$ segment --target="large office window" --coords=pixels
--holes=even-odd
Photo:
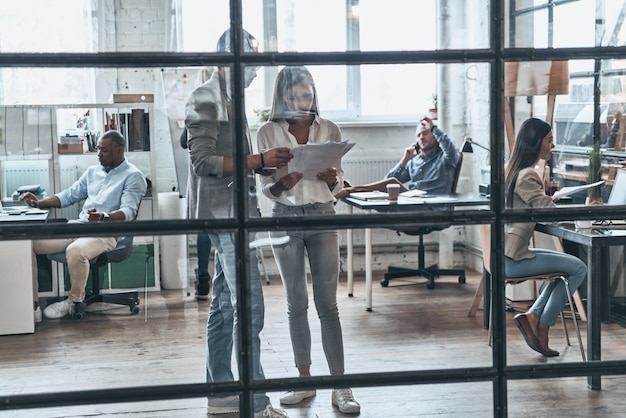
[[[48,53],[55,52],[92,52],[91,2],[81,0],[61,0],[52,2],[44,0],[29,0],[20,3],[0,2],[0,53],[19,52]],[[93,89],[93,84],[90,70],[82,68],[1,68],[0,73],[0,103],[5,104],[38,104],[84,102],[91,100]]]
[[[308,2],[285,0],[269,1],[243,1],[244,27],[261,40],[261,51],[302,52],[340,51],[435,50],[437,43],[437,16],[434,2],[420,2],[419,7],[412,0],[395,0],[390,4],[367,0],[351,0],[347,1],[327,0]],[[317,66],[311,68],[320,92],[320,106],[325,116],[337,121],[413,121],[432,106],[433,96],[437,94],[437,78],[434,64],[401,66],[372,65],[368,66]],[[215,41],[228,24],[228,2],[212,2],[211,13],[207,13],[206,2],[199,0],[181,0],[182,51],[213,51]],[[267,78],[264,83],[256,82],[246,90],[246,106],[250,117],[254,108],[268,107],[271,102],[272,87],[276,70],[259,72],[259,78]],[[397,13],[400,9],[407,13]]]

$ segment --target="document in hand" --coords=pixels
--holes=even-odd
[[[306,144],[290,150],[294,158],[288,163],[288,172],[293,172],[297,171],[303,173],[304,178],[315,179],[317,174],[332,166],[355,145],[346,141],[341,142],[331,142],[319,144]]]
[[[597,186],[604,183],[604,179],[599,181],[591,184],[587,184],[578,186],[574,186],[564,187],[554,193],[552,197],[554,201],[555,200],[568,196],[577,192],[585,190],[589,188]]]

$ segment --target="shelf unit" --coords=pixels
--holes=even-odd
[[[125,158],[134,164],[150,179],[156,179],[155,155],[149,151],[154,148],[154,112],[153,103],[136,103],[80,104],[45,105],[39,106],[0,106],[0,197],[9,205],[13,200],[13,194],[18,187],[29,184],[40,184],[46,195],[52,195],[70,186],[87,167],[98,163],[95,147],[98,138],[108,129],[118,129],[127,139]],[[100,276],[109,279],[103,286],[103,293],[139,287],[144,288],[144,273],[148,272],[148,290],[160,290],[159,237],[135,237],[133,252],[128,260],[115,266],[109,265]],[[39,294],[44,297],[56,296],[69,288],[69,280],[65,279],[65,285],[57,278],[65,276],[61,267],[52,263],[52,286]],[[138,220],[158,219],[158,203],[149,190],[141,203]],[[50,217],[77,219],[81,206],[75,205],[67,208],[53,210]],[[135,277],[142,277],[141,284],[137,284]],[[60,144],[71,141],[75,143],[71,144]],[[143,270],[136,271],[141,265]]]

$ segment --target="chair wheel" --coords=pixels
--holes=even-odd
[[[85,311],[86,307],[84,303],[80,302],[82,303],[75,303],[75,310],[73,314],[72,313],[72,318],[76,320],[80,320],[84,319],[85,315]]]
[[[428,282],[426,285],[427,288],[431,290],[435,288],[435,283],[433,282]]]
[[[388,287],[389,283],[389,280],[387,279],[382,279],[380,283],[382,287]]]
[[[140,312],[140,308],[138,306],[137,306],[130,307],[130,310],[132,314],[138,314]]]
[[[460,277],[459,275],[458,282],[461,284],[465,284],[466,282],[466,277],[463,275],[461,275]]]

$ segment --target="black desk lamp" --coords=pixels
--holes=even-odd
[[[491,151],[486,147],[480,144],[475,142],[469,137],[465,137],[461,148],[461,152],[466,153],[474,153],[472,145],[477,146],[489,152]],[[481,183],[479,186],[479,191],[481,194],[489,196],[490,194],[490,185]]]
[[[490,152],[489,148],[486,147],[474,141],[469,137],[465,137],[462,146],[461,151],[464,153],[473,153],[473,149],[472,145],[478,146],[479,147],[489,152]]]

